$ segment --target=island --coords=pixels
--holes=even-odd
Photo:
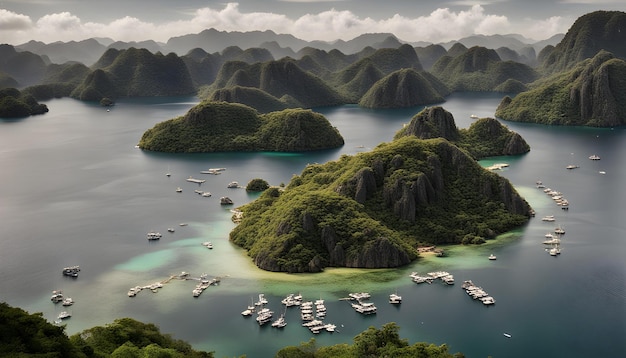
[[[345,141],[336,128],[332,127],[324,115],[303,109],[287,109],[260,115],[255,109],[245,105],[225,102],[204,101],[191,109],[183,116],[159,123],[144,133],[138,145],[142,149],[153,151],[179,153],[243,151],[261,151],[294,152],[327,149],[341,147]]]
[[[230,240],[245,249],[256,265],[264,270],[284,272],[319,272],[326,267],[387,268],[406,265],[418,257],[417,246],[448,244],[477,244],[526,223],[531,214],[531,207],[516,191],[508,180],[481,167],[469,153],[443,137],[420,139],[414,135],[401,135],[389,143],[382,143],[370,152],[365,152],[352,156],[342,156],[339,160],[322,164],[308,165],[299,176],[294,176],[285,189],[269,188],[256,200],[239,208],[242,213],[240,223],[230,232]],[[407,127],[415,126],[425,116],[417,115]],[[446,116],[441,108],[436,111]],[[441,125],[435,121],[434,127]]]

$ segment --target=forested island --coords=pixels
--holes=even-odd
[[[137,321],[130,318],[120,318],[107,325],[92,327],[68,337],[65,333],[65,327],[54,325],[44,319],[41,313],[31,314],[21,309],[2,302],[0,306],[0,357],[52,357],[75,358],[100,357],[158,357],[181,358],[214,358],[214,352],[197,351],[189,343],[174,338],[168,334],[161,333],[156,325]],[[379,329],[372,327],[354,337],[354,344],[338,344],[330,346],[317,346],[314,339],[299,346],[287,346],[276,353],[277,358],[302,357],[320,358],[331,357],[351,357],[380,356],[438,358],[464,358],[462,353],[449,354],[446,344],[439,346],[422,342],[411,344],[399,336],[399,327],[394,323],[387,323]]]
[[[146,150],[168,152],[186,152],[265,151],[280,151],[284,152],[307,151],[341,147],[345,142],[336,128],[332,127],[325,117],[310,110],[296,109],[287,109],[262,115],[246,105],[223,102],[205,101],[193,107],[184,116],[159,123],[144,133],[139,143],[139,147]]]
[[[299,272],[317,272],[329,267],[385,268],[405,265],[416,259],[418,245],[461,244],[478,244],[525,223],[530,218],[530,207],[505,178],[483,169],[469,153],[458,146],[475,147],[477,157],[488,142],[504,144],[508,141],[492,140],[487,126],[479,125],[467,131],[458,131],[451,115],[440,108],[424,110],[414,117],[409,125],[391,142],[381,144],[370,152],[343,157],[337,161],[307,166],[299,176],[295,176],[284,190],[273,188],[266,190],[259,199],[240,208],[244,217],[230,235],[230,241],[246,249],[258,267],[270,271]],[[459,146],[438,135],[443,133],[456,136]],[[419,135],[431,130],[431,139],[417,139]],[[528,150],[527,144],[519,138],[521,151]]]

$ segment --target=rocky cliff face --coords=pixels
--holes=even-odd
[[[247,249],[256,264],[264,270],[294,272],[317,272],[329,267],[380,268],[403,266],[417,257],[416,242],[443,243],[459,242],[466,235],[491,237],[527,221],[530,207],[505,178],[485,170],[465,151],[443,138],[420,140],[411,135],[380,145],[372,152],[344,158],[337,162],[309,166],[277,197],[263,197],[244,208],[244,219],[231,233],[231,240]],[[444,118],[443,132],[449,133],[454,126],[442,110],[434,110],[431,115]]]
[[[519,95],[512,99],[507,97],[503,99],[496,111],[496,116],[508,120],[559,125],[577,125],[607,127],[612,127],[626,124],[626,91],[622,90],[626,85],[626,61],[615,57],[612,53],[601,51],[592,58],[578,64],[575,68],[552,77],[541,85]]]
[[[549,54],[542,59],[543,70],[549,73],[554,73],[570,69],[580,62],[588,58],[592,58],[601,51],[607,51],[612,53],[617,57],[626,60],[626,48],[623,43],[626,43],[626,13],[621,11],[597,11],[583,15],[578,18],[561,41]]]
[[[459,139],[459,133],[452,114],[439,106],[426,108],[415,116],[412,119],[404,131],[404,135],[412,135],[421,139],[428,139],[441,137],[451,141],[455,141]]]

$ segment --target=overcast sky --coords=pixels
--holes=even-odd
[[[412,42],[422,41],[440,43],[476,34],[488,35],[517,33],[534,40],[544,40],[557,33],[565,33],[578,17],[596,10],[626,10],[626,0],[490,0],[482,1],[460,0],[241,0],[234,2],[207,0],[0,0],[0,42],[16,45],[32,40],[46,42],[81,40],[93,37],[107,37],[117,41],[135,41],[152,40],[165,42],[171,37],[200,32],[209,28],[225,31],[271,30],[277,33],[288,33],[305,40],[349,40],[361,34],[382,32],[395,34],[401,40]]]

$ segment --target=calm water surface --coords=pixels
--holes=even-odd
[[[308,300],[325,299],[328,310],[326,321],[337,324],[338,333],[315,335],[320,345],[348,342],[367,327],[397,321],[403,338],[448,345],[451,352],[461,351],[468,357],[626,357],[626,275],[625,170],[626,134],[624,128],[604,129],[555,127],[504,122],[528,141],[532,152],[519,157],[491,158],[482,162],[484,166],[503,161],[511,165],[502,171],[538,213],[525,227],[482,246],[452,248],[446,258],[425,257],[409,267],[393,270],[331,269],[316,275],[269,274],[256,268],[242,250],[228,243],[228,233],[233,227],[228,209],[218,204],[221,196],[230,196],[238,206],[256,198],[242,189],[225,188],[231,180],[245,185],[252,178],[262,178],[275,185],[286,183],[309,163],[322,163],[370,149],[387,140],[420,109],[376,111],[347,106],[319,109],[346,138],[344,148],[311,153],[232,153],[177,155],[146,152],[134,148],[144,131],[159,122],[182,115],[198,101],[194,98],[123,100],[108,113],[100,107],[68,99],[48,101],[49,114],[13,121],[0,121],[0,300],[33,312],[41,312],[52,322],[63,308],[50,302],[51,291],[59,289],[75,300],[66,330],[70,334],[126,316],[157,324],[163,331],[190,342],[198,349],[215,351],[217,357],[269,357],[285,345],[296,345],[314,336],[301,325],[297,309],[286,310],[288,325],[282,330],[256,324],[253,318],[243,318],[239,313],[262,292],[277,315],[283,311],[279,300],[288,293],[301,292]],[[455,116],[458,127],[466,128],[472,123],[471,115],[492,116],[501,96],[492,94],[454,94],[442,105]],[[198,299],[191,296],[196,281],[173,280],[156,293],[144,290],[135,298],[126,297],[129,287],[161,281],[184,270],[196,278],[203,273],[222,277],[221,285],[208,288]],[[427,272],[434,270],[448,270],[458,280],[455,286],[413,284],[407,275],[412,271]],[[369,291],[378,307],[377,315],[362,317],[340,298],[356,291]],[[459,287],[465,278],[483,286],[498,302],[490,308],[472,300]],[[550,257],[540,241],[557,224],[566,229],[560,257]],[[534,184],[538,180],[565,195],[572,208],[563,212]],[[77,280],[61,276],[61,267],[80,264],[82,270]],[[387,303],[388,294],[398,291],[404,301],[398,308]],[[145,234],[153,229],[164,234],[159,242],[147,242]],[[203,175],[199,171],[217,167],[227,168],[221,176]],[[207,180],[200,186],[185,181],[190,176]],[[557,223],[541,222],[543,215],[556,215]],[[195,193],[195,188],[213,193],[208,199]],[[209,251],[200,243],[212,240],[215,249]],[[590,154],[600,155],[601,161],[589,161]],[[578,164],[579,169],[565,170],[567,164]],[[497,255],[497,261],[486,260],[490,252]]]

